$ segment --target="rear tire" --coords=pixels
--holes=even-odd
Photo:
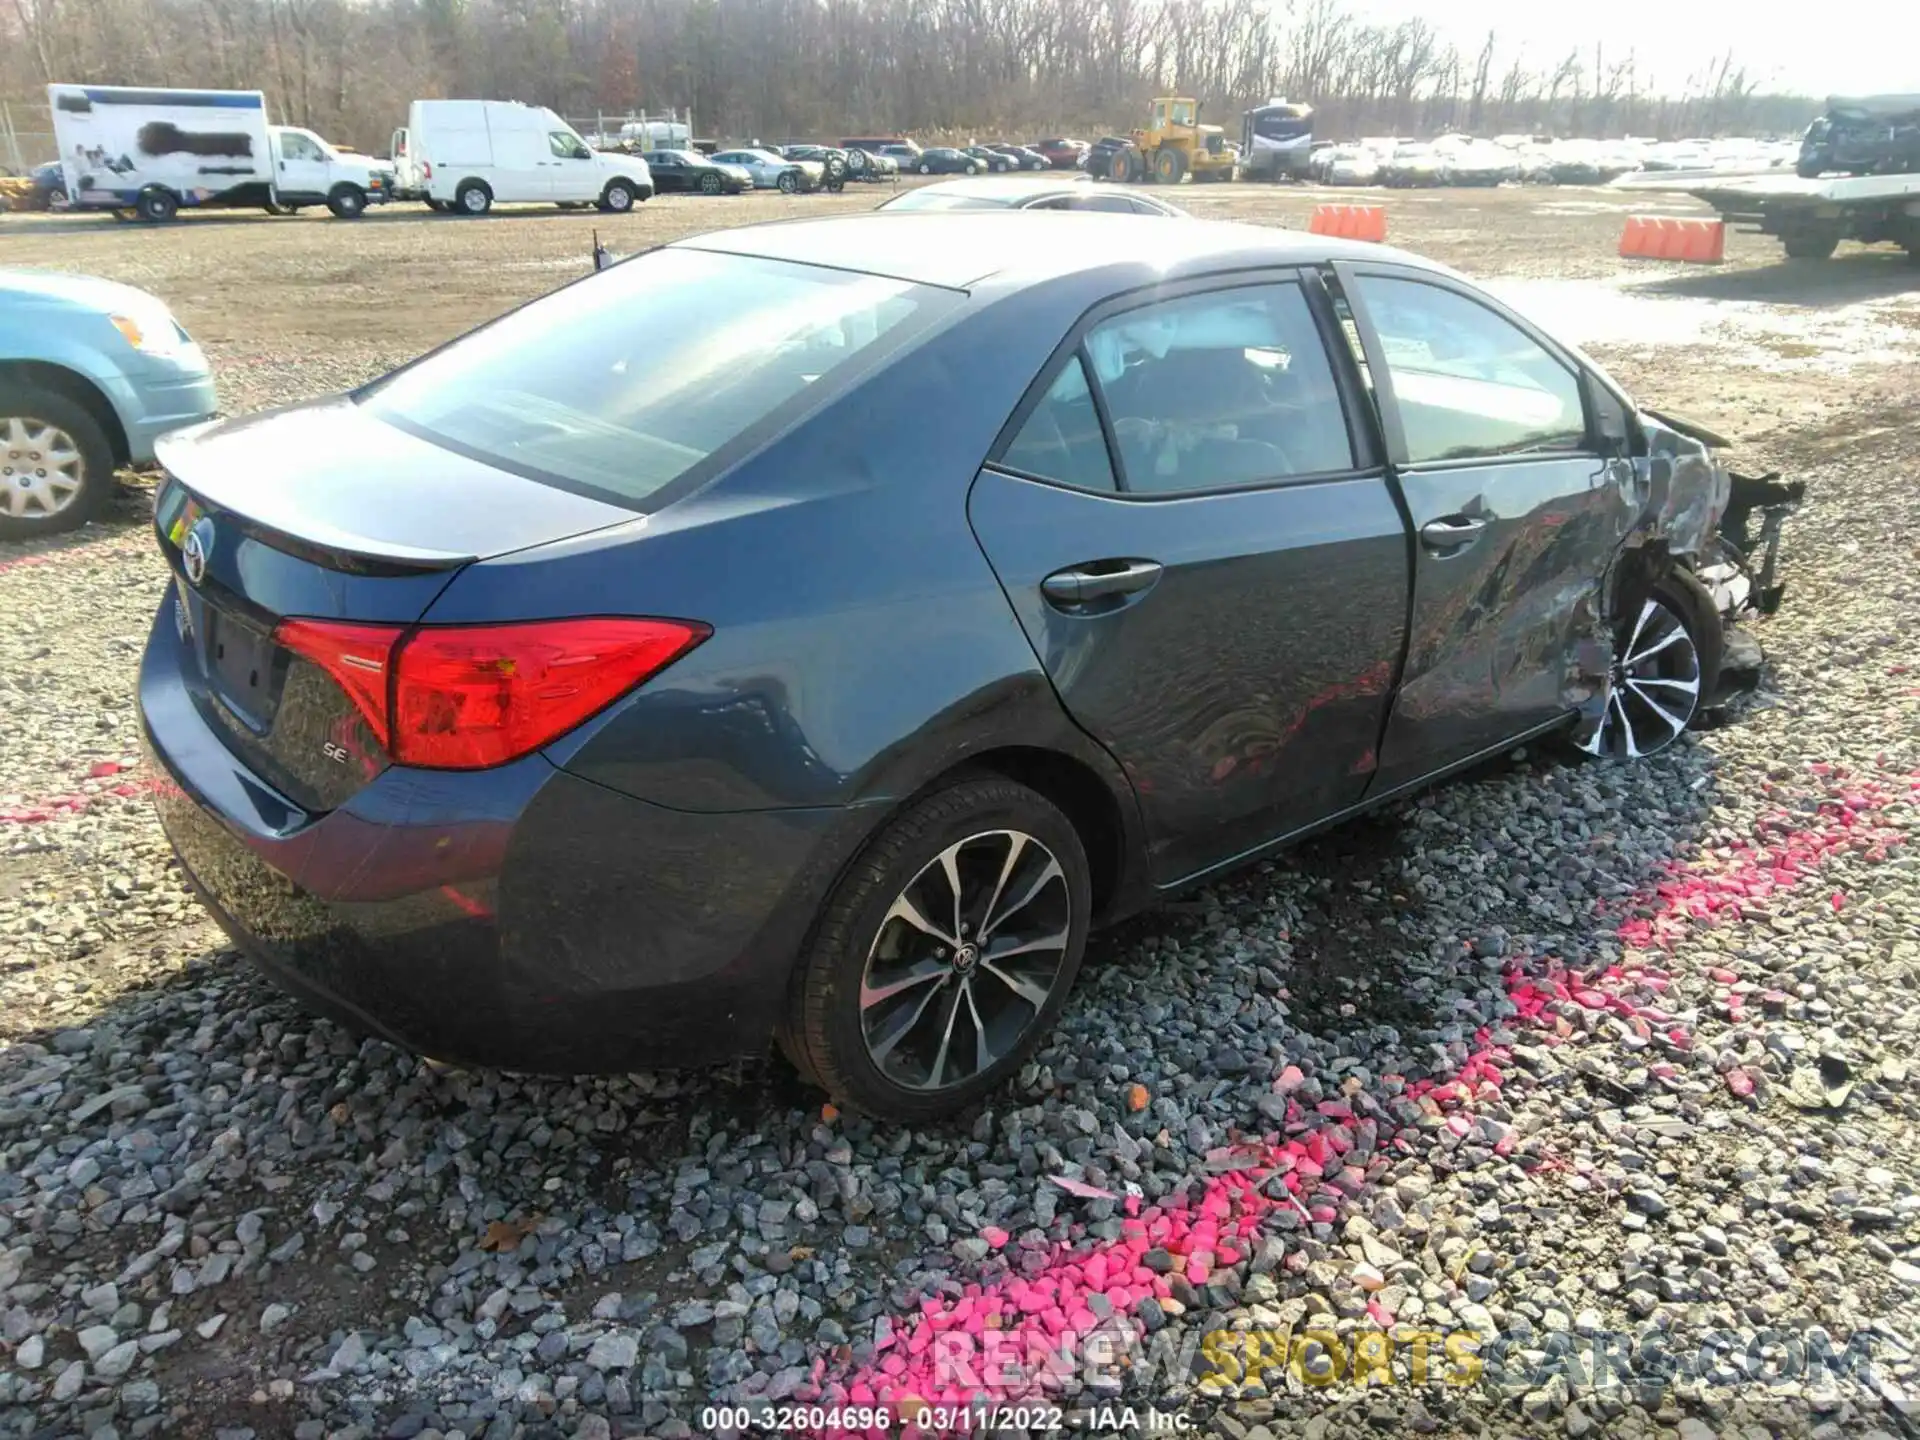
[[[358,187],[344,184],[336,187],[327,202],[328,208],[335,218],[349,220],[361,218],[364,214],[366,203],[365,194]]]
[[[178,200],[171,192],[155,187],[141,191],[133,209],[140,220],[150,223],[164,223],[175,219],[178,209]]]
[[[882,1119],[915,1124],[959,1109],[1003,1083],[1041,1042],[1064,1004],[1083,954],[1091,908],[1088,867],[1081,839],[1066,816],[1040,794],[1009,780],[989,775],[958,780],[913,802],[873,838],[830,895],[791,981],[779,1043],[802,1074],[848,1106]],[[939,938],[905,917],[902,907],[943,931]]]
[[[63,532],[85,524],[106,501],[114,485],[114,454],[104,429],[89,410],[64,393],[30,385],[11,386],[0,402],[0,539],[17,540]]]
[[[477,217],[488,214],[494,201],[489,187],[481,181],[469,180],[461,183],[456,191],[454,207],[458,214]]]
[[[1789,230],[1782,234],[1781,239],[1786,255],[1793,259],[1826,260],[1835,253],[1840,236],[1830,229],[1808,228],[1799,230]]]

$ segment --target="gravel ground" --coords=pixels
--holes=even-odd
[[[906,1132],[831,1114],[774,1060],[720,1072],[567,1082],[438,1068],[311,1018],[248,972],[186,895],[143,797],[130,682],[160,584],[138,489],[79,537],[0,553],[7,744],[0,746],[0,1436],[599,1436],[698,1432],[709,1400],[929,1398],[983,1373],[990,1341],[1031,1363],[1000,1392],[1065,1405],[1155,1401],[1233,1439],[1295,1433],[1911,1434],[1920,1378],[1920,1199],[1915,1132],[1920,966],[1920,656],[1920,497],[1909,351],[1919,310],[1898,257],[1855,253],[1816,268],[1773,266],[1765,242],[1737,237],[1726,269],[1626,271],[1610,254],[1622,207],[1602,191],[1393,199],[1395,238],[1502,284],[1592,347],[1633,388],[1752,438],[1750,459],[1808,478],[1817,499],[1791,523],[1788,608],[1764,629],[1774,667],[1736,720],[1639,767],[1565,766],[1524,754],[1098,937],[1060,1030],[1013,1087],[955,1123]],[[8,225],[10,259],[85,268],[155,288],[207,342],[235,412],[351,384],[583,269],[590,223],[532,212],[495,221],[198,219],[158,233],[62,219]],[[622,249],[723,220],[870,203],[870,199],[660,201],[602,231]],[[1311,196],[1221,186],[1194,207],[1295,221]],[[1469,1385],[1440,1340],[1416,1376],[1414,1332],[1479,1334],[1485,1370]],[[1052,1377],[1034,1376],[1035,1345],[1064,1331],[1101,1336]],[[1353,1383],[1385,1334],[1395,1337],[1395,1384]],[[1320,1333],[1284,1365],[1283,1331]]]

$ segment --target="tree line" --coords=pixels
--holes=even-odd
[[[1331,137],[1442,132],[1684,136],[1797,133],[1819,109],[1814,99],[1767,93],[1731,53],[1713,58],[1677,88],[1651,94],[1630,48],[1601,42],[1539,65],[1492,34],[1470,55],[1443,41],[1423,19],[1388,26],[1365,22],[1330,0],[969,0],[0,0],[0,97],[42,102],[47,81],[264,89],[274,114],[363,149],[382,150],[414,97],[509,98],[548,105],[566,116],[690,110],[700,136],[774,139],[892,131],[930,137],[1104,133],[1133,127],[1153,94],[1197,95],[1207,117],[1235,132],[1241,109],[1280,95],[1315,105],[1317,133]]]

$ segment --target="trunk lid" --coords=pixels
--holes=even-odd
[[[156,503],[157,539],[175,578],[171,620],[183,651],[181,672],[195,704],[239,761],[301,809],[317,814],[341,805],[388,766],[388,755],[351,695],[326,669],[278,642],[275,628],[290,617],[395,629],[417,623],[456,572],[471,562],[639,518],[633,513],[465,458],[366,416],[351,402],[337,399],[167,437],[158,448],[167,476]]]
[[[208,505],[239,515],[264,528],[347,559],[448,568],[637,519],[636,512],[473,459],[371,416],[348,397],[336,397],[178,433],[163,439],[158,448],[161,465]]]

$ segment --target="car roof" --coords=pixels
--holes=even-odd
[[[770,223],[708,233],[677,242],[679,246],[850,270],[950,289],[966,290],[990,280],[1009,289],[1044,283],[1067,273],[1149,263],[1169,279],[1223,269],[1322,263],[1331,260],[1390,260],[1441,272],[1435,263],[1380,245],[1339,240],[1275,227],[1201,220],[1168,229],[1141,226],[1137,216],[1095,212],[997,209],[877,212]]]
[[[1010,203],[1041,193],[1074,192],[1093,183],[1092,177],[1082,172],[1032,172],[1024,174],[1012,173],[988,177],[975,177],[937,182],[902,191],[903,194],[950,194],[977,197],[987,201]]]

